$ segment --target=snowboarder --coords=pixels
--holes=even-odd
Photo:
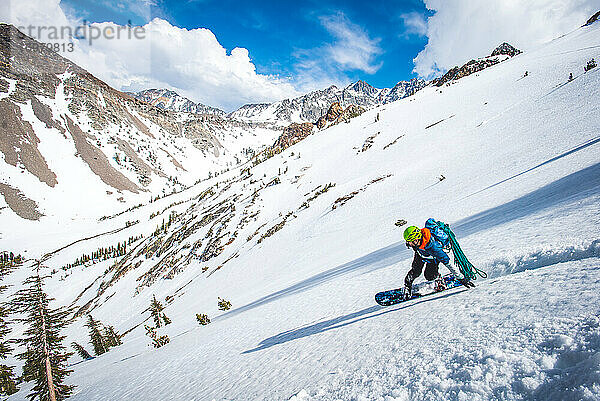
[[[435,291],[441,291],[445,289],[445,285],[439,270],[439,263],[443,263],[462,285],[469,287],[474,287],[474,284],[457,273],[448,255],[444,252],[443,245],[439,240],[432,235],[430,229],[426,228],[420,229],[416,226],[411,226],[406,228],[403,235],[406,242],[406,246],[413,249],[415,253],[412,263],[412,267],[405,278],[406,295],[410,298],[412,291],[412,286],[413,282],[422,272],[424,265],[425,267],[424,275],[426,280],[435,282]]]

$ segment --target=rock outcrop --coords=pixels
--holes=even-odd
[[[281,151],[298,142],[302,140],[312,133],[313,129],[313,124],[309,122],[304,123],[293,123],[284,129],[282,134],[275,142],[272,147],[276,152]]]
[[[522,52],[505,42],[492,51],[491,56],[478,59],[471,60],[462,66],[461,67],[455,66],[440,78],[434,81],[434,84],[439,87],[453,80],[457,80],[490,67],[508,59],[521,53]]]
[[[315,124],[319,130],[323,129],[329,126],[337,124],[341,122],[346,122],[353,118],[358,116],[365,112],[366,108],[352,104],[345,109],[343,109],[337,101],[331,105],[326,114],[320,117]]]
[[[588,20],[584,26],[588,26],[595,22],[599,19],[600,19],[600,11],[598,11],[588,19]]]

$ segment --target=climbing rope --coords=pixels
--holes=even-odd
[[[459,266],[460,271],[467,280],[472,280],[476,279],[478,274],[482,278],[487,278],[487,273],[477,268],[471,264],[465,255],[460,246],[454,234],[448,225],[444,222],[438,221],[437,223],[440,228],[447,234],[449,238],[452,251],[454,256],[454,260],[455,264]]]

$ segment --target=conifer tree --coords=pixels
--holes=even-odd
[[[170,338],[166,335],[159,336],[156,328],[147,325],[143,325],[146,330],[146,335],[152,339],[152,344],[155,348],[159,348],[166,344],[170,342]]]
[[[230,309],[232,305],[231,302],[226,300],[219,297],[218,298],[218,309],[224,311],[228,310]]]
[[[115,327],[108,325],[104,330],[104,336],[109,347],[117,346],[122,344],[122,342],[119,335],[114,328]]]
[[[109,347],[106,339],[102,333],[101,329],[101,325],[99,321],[95,320],[89,313],[88,315],[88,319],[85,325],[88,329],[90,338],[90,342],[93,347],[95,355],[100,355],[108,351]]]
[[[0,303],[0,358],[5,359],[11,351],[8,341],[5,340],[6,335],[10,332],[8,317],[9,313],[7,304]],[[0,395],[9,395],[14,393],[18,390],[14,380],[13,372],[13,368],[0,363]],[[0,280],[11,270],[8,266],[8,255],[2,254],[2,264],[0,274]],[[4,292],[8,286],[0,285],[0,293]]]
[[[196,314],[196,318],[199,324],[202,325],[206,325],[210,323],[210,319],[209,319],[208,315],[204,314]]]
[[[43,279],[39,274],[39,262],[37,273],[24,281],[24,288],[13,295],[12,304],[16,310],[26,316],[16,320],[26,324],[27,328],[23,334],[16,342],[27,347],[26,351],[16,356],[25,361],[24,372],[24,378],[34,379],[36,383],[28,396],[29,400],[52,401],[60,401],[69,397],[74,387],[63,383],[64,379],[71,371],[67,369],[67,360],[71,353],[66,352],[62,342],[65,337],[60,334],[61,330],[71,321],[68,317],[72,310],[63,308],[52,309],[49,305],[52,300],[43,290]]]
[[[10,367],[2,364],[0,367],[0,395],[9,395],[13,394],[18,391],[18,389],[13,377],[14,375],[13,371],[13,367]]]
[[[87,360],[88,360],[93,358],[85,348],[81,345],[76,342],[72,342],[71,345],[82,359]]]
[[[159,302],[156,298],[154,294],[149,310],[154,320],[156,328],[160,328],[163,324],[167,325],[171,323],[170,319],[162,312],[164,308],[160,301]]]

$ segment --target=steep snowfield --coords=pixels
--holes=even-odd
[[[149,299],[176,295],[165,311],[174,323],[158,332],[170,335],[171,342],[158,350],[150,348],[142,326],[125,335],[123,345],[85,363],[76,356],[69,382],[78,385],[72,400],[250,400],[525,400],[600,400],[600,106],[600,68],[583,73],[583,65],[600,52],[600,26],[596,24],[575,31],[534,50],[440,88],[426,88],[411,97],[369,111],[350,121],[317,133],[254,168],[250,182],[234,171],[218,177],[220,192],[197,205],[193,197],[218,181],[214,180],[89,228],[90,235],[121,227],[126,220],[139,219],[141,223],[117,233],[75,244],[46,261],[49,271],[98,246],[141,233],[149,235],[160,221],[148,219],[148,214],[182,200],[172,208],[187,217],[203,215],[201,208],[240,193],[234,211],[261,211],[219,255],[203,263],[196,260],[170,280],[160,279],[134,296],[138,277],[159,260],[153,257],[112,285],[92,314],[123,332],[146,320]],[[471,290],[458,289],[385,309],[373,303],[374,292],[401,286],[412,257],[401,240],[402,231],[392,224],[399,218],[421,226],[428,216],[450,222],[470,260],[490,275]],[[74,269],[61,281],[62,271],[49,280],[47,289],[61,303],[70,303],[89,284],[95,289],[110,261]],[[1,248],[27,249],[26,256],[37,256],[78,238],[66,228],[51,238],[32,235],[29,243],[2,238]],[[88,341],[80,319],[68,329],[68,341]],[[258,244],[257,239],[289,212],[293,212],[282,229]],[[317,186],[330,183],[336,185],[310,202],[306,210],[300,207]],[[233,309],[224,313],[216,310],[217,295],[232,301]],[[213,323],[202,328],[195,321],[195,313],[208,313]],[[255,186],[268,182],[280,172],[281,184],[259,189]],[[358,190],[356,196],[332,210],[337,199]],[[9,278],[16,283],[29,274],[22,268]],[[24,400],[28,385],[9,400]],[[255,205],[251,201],[253,191],[258,191]],[[90,299],[86,292],[77,305]],[[566,83],[570,71],[576,79]],[[222,182],[235,177],[228,187]]]

